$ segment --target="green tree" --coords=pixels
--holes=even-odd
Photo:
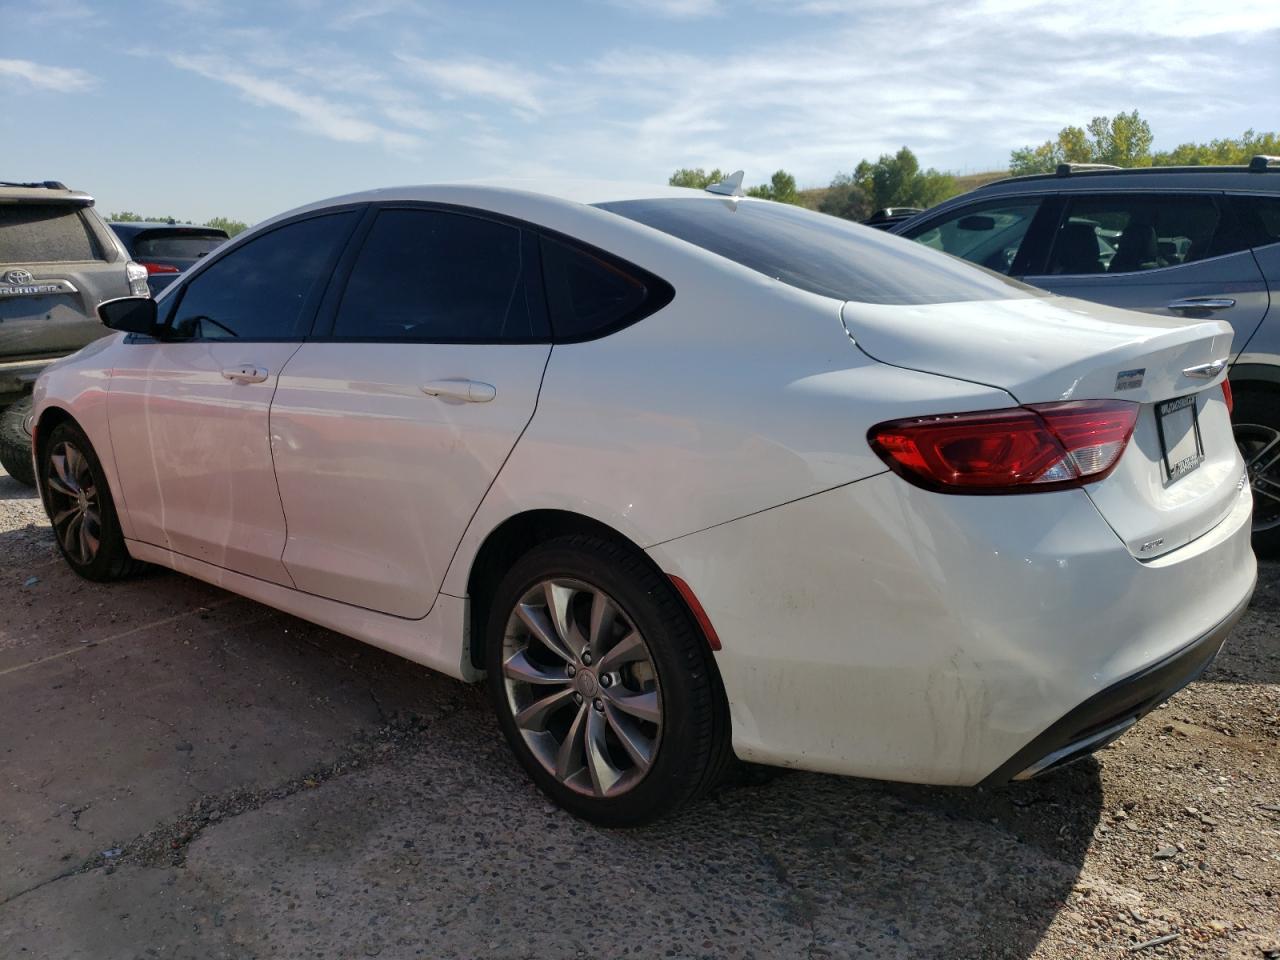
[[[144,217],[130,211],[111,212],[107,218],[109,221],[122,222],[144,222]]]
[[[850,220],[858,221],[866,219],[873,212],[861,187],[854,179],[853,175],[846,173],[837,173],[831,182],[830,186],[819,201],[817,208],[820,212]]]
[[[748,195],[785,203],[798,203],[797,185],[794,176],[782,169],[778,169],[772,176],[769,184],[752,187],[746,191]]]
[[[1250,129],[1240,137],[1216,139],[1206,143],[1184,143],[1168,151],[1155,153],[1151,162],[1156,166],[1179,165],[1224,165],[1247,164],[1255,154],[1280,155],[1280,133],[1273,132],[1260,134]]]
[[[215,217],[205,222],[204,226],[212,228],[216,228],[224,230],[230,237],[234,237],[248,228],[248,224],[244,222],[223,217]]]
[[[910,149],[904,145],[896,154],[883,154],[875,163],[864,159],[856,167],[851,179],[861,190],[871,211],[897,206],[928,208],[957,193],[958,187],[954,177],[932,168],[921,170],[918,160]]]
[[[1055,139],[1036,146],[1028,146],[1012,150],[1010,157],[1010,173],[1020,175],[1051,172],[1061,163],[1107,163],[1119,166],[1148,166],[1152,161],[1150,150],[1153,138],[1149,124],[1135,111],[1121,113],[1112,118],[1101,116],[1093,118],[1085,129],[1073,125],[1062,128]]]
[[[725,175],[718,167],[708,173],[702,167],[697,168],[680,168],[671,175],[668,182],[670,186],[703,189],[712,184],[719,182],[724,179]]]

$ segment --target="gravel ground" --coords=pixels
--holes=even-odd
[[[1264,564],[1254,604],[1212,671],[1095,758],[1039,781],[990,791],[923,788],[804,774],[747,772],[713,798],[675,820],[634,832],[587,827],[548,805],[519,772],[502,743],[480,691],[205,585],[165,572],[108,588],[79,581],[58,561],[43,513],[30,494],[0,474],[0,759],[0,957],[579,957],[1226,957],[1280,958],[1280,565]]]

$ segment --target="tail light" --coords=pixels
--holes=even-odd
[[[144,265],[133,261],[128,261],[125,265],[127,280],[129,284],[131,295],[142,297],[150,296],[150,290],[147,283],[148,271]]]
[[[873,449],[893,471],[915,485],[938,492],[960,494],[1031,493],[1079,486],[1106,478],[1119,460],[1136,426],[1139,404],[1123,401],[1103,400],[1048,403],[1001,410],[913,418],[883,423],[872,428],[867,436]]]
[[[1233,394],[1229,379],[1222,380],[1222,389],[1227,410],[1229,415],[1233,414],[1234,405]]]
[[[143,261],[138,264],[145,268],[148,275],[165,274],[176,274],[180,272],[179,268],[173,265]]]

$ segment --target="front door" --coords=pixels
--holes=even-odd
[[[162,302],[173,337],[160,341],[135,336],[126,346],[128,361],[113,369],[107,396],[110,429],[121,490],[135,538],[240,573],[288,585],[290,581],[280,558],[285,544],[285,522],[274,475],[268,430],[269,405],[281,370],[308,331],[331,267],[357,216],[349,211],[292,222],[230,249]]]
[[[284,565],[299,590],[409,619],[426,616],[469,522],[533,413],[550,346],[533,236],[516,225],[476,215],[419,206],[384,208],[377,214],[354,261],[343,294],[316,326],[330,332],[304,344],[284,367],[271,410],[271,432],[275,465],[287,523]]]

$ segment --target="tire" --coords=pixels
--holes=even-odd
[[[32,409],[32,398],[28,394],[0,412],[0,465],[13,479],[26,486],[32,487],[36,485],[30,438],[23,428],[23,422]]]
[[[1261,556],[1280,557],[1280,393],[1257,390],[1241,390],[1236,393],[1232,419],[1237,443],[1248,467],[1254,498],[1254,509],[1252,541],[1255,552]]]
[[[586,534],[550,540],[522,556],[494,590],[485,636],[489,692],[502,730],[520,763],[543,792],[572,814],[601,826],[631,827],[658,819],[697,799],[718,783],[732,758],[727,703],[708,645],[677,592],[641,553],[627,546]]]
[[[55,539],[64,558],[75,572],[88,580],[104,582],[127,578],[140,572],[147,566],[129,556],[104,471],[89,440],[77,424],[68,420],[56,426],[41,446],[40,474],[43,479],[43,501],[54,528]]]

